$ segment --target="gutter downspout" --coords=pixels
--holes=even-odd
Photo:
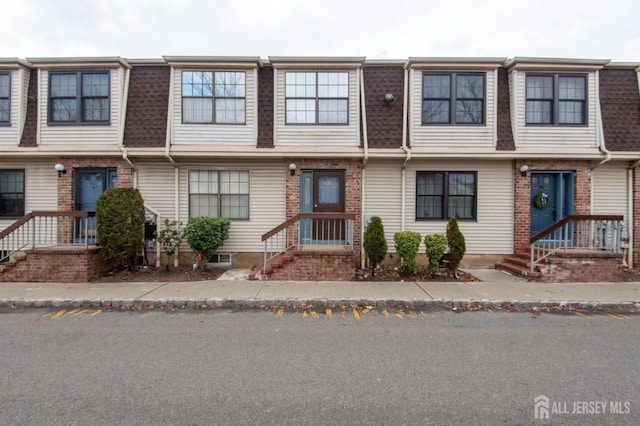
[[[120,126],[118,138],[118,144],[120,149],[122,153],[122,157],[131,167],[133,171],[133,187],[136,188],[137,186],[137,174],[136,169],[132,161],[128,157],[126,148],[124,145],[124,137],[127,113],[128,100],[130,77],[130,68],[128,65],[125,71],[125,76],[123,97],[121,109]]]
[[[633,172],[636,167],[640,165],[640,159],[631,164],[627,171],[627,179],[628,199],[627,226],[628,242],[627,257],[626,264],[629,268],[633,268],[634,264],[633,257],[634,250],[633,246],[634,238],[634,217],[633,213],[634,209],[633,188]]]
[[[174,220],[178,220],[179,214],[179,169],[176,163],[170,154],[170,150],[173,130],[173,113],[174,91],[173,87],[174,81],[174,68],[171,66],[170,73],[170,86],[168,104],[165,149],[165,156],[174,167]],[[177,247],[174,256],[174,267],[179,267],[179,247]],[[159,244],[156,244],[157,255],[157,259],[156,263],[158,264],[160,257],[160,248]]]
[[[366,265],[365,266],[366,257],[363,246],[364,239],[365,225],[366,197],[366,167],[369,155],[368,148],[368,133],[367,128],[366,105],[364,78],[363,68],[360,66],[360,85],[361,101],[363,142],[364,150],[364,155],[362,163],[361,178],[361,243],[360,247],[361,269],[365,269]]]
[[[606,149],[604,133],[603,126],[599,92],[600,94],[599,83],[599,72],[596,72],[596,91],[597,97],[596,102],[597,126],[597,130],[600,141],[598,148],[604,155],[605,153],[605,158],[599,163],[591,168],[592,171],[597,168],[611,160],[611,152]]]
[[[408,126],[408,83],[409,72],[408,68],[409,63],[407,62],[404,67],[403,111],[402,130],[402,150],[407,154],[401,170],[401,231],[405,230],[406,195],[406,167],[411,158],[411,149],[407,146],[408,132],[407,128]]]

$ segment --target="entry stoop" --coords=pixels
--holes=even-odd
[[[352,281],[355,275],[356,265],[355,252],[351,249],[340,246],[326,246],[320,247],[304,246],[299,249],[291,249],[267,263],[266,274],[262,273],[263,265],[254,267],[248,279],[289,280],[300,281]]]
[[[521,253],[504,259],[503,261],[495,264],[495,268],[525,279],[538,279],[542,276],[541,267],[540,265],[536,265],[533,271],[530,268],[530,261],[527,255]]]

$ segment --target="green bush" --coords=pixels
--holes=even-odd
[[[96,216],[98,240],[105,258],[109,260],[116,259],[127,264],[129,271],[135,271],[137,259],[142,250],[143,245],[145,212],[143,200],[138,190],[133,188],[110,188],[103,192],[97,201]]]
[[[459,265],[466,252],[466,243],[463,235],[459,229],[456,217],[451,217],[448,222],[446,232],[446,236],[449,248],[448,258],[449,262],[449,266],[455,275]]]
[[[394,238],[396,253],[400,256],[401,260],[397,270],[404,275],[414,273],[416,272],[416,267],[415,260],[418,253],[422,238],[420,234],[412,231],[402,231],[394,234]]]
[[[443,234],[431,234],[425,236],[424,242],[426,247],[426,255],[428,256],[429,264],[428,270],[432,273],[436,273],[439,269],[439,262],[442,257],[447,249],[447,237]]]
[[[380,217],[373,216],[364,233],[363,247],[368,258],[370,264],[372,275],[375,275],[375,267],[383,260],[387,253],[387,243],[384,234],[384,228]]]
[[[158,244],[160,244],[163,250],[167,255],[167,271],[169,268],[170,260],[177,250],[184,236],[184,232],[182,229],[182,222],[178,221],[172,221],[165,219],[163,223],[165,228],[160,232],[156,231],[154,235]]]
[[[206,263],[220,246],[221,246],[228,237],[230,225],[230,221],[224,218],[204,217],[195,217],[189,219],[184,231],[185,238],[191,249],[198,253],[199,257],[198,262],[203,270],[206,268]]]

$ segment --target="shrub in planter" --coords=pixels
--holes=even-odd
[[[466,246],[465,239],[458,226],[457,219],[453,216],[448,222],[446,232],[446,236],[449,248],[448,257],[449,265],[455,277],[458,266],[465,254],[466,250]]]
[[[411,231],[402,231],[394,234],[394,238],[396,253],[400,256],[401,260],[397,270],[404,275],[414,273],[416,272],[416,267],[415,260],[418,253],[422,238],[419,233]]]
[[[426,247],[426,255],[428,256],[429,264],[428,268],[429,272],[433,273],[438,272],[440,262],[447,248],[447,239],[445,235],[441,234],[431,234],[425,236],[424,242]]]
[[[145,212],[143,200],[138,190],[134,188],[110,188],[103,192],[97,201],[96,212],[96,227],[98,238],[104,257],[109,260],[116,259],[127,264],[129,270],[134,272],[137,262],[137,257],[141,253],[143,245]]]
[[[184,231],[185,238],[191,249],[197,253],[198,262],[203,271],[206,267],[206,262],[224,242],[228,237],[230,225],[230,221],[224,218],[204,217],[195,217],[189,219]]]
[[[156,241],[160,244],[163,250],[167,255],[167,262],[166,269],[169,269],[170,260],[177,250],[184,236],[184,232],[182,229],[182,222],[178,221],[170,221],[166,218],[163,223],[165,228],[159,232],[155,232]],[[175,259],[174,261],[174,267],[175,265]]]
[[[381,219],[381,217],[373,216],[364,233],[363,243],[363,247],[369,260],[372,275],[375,275],[375,267],[385,258],[387,251],[387,243],[384,234],[384,230]]]

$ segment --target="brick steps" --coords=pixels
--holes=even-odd
[[[297,280],[301,281],[312,280],[322,281],[327,280],[351,280],[355,275],[355,258],[352,250],[306,250],[291,249],[291,250],[273,259],[267,263],[266,274],[264,274],[263,265],[255,266],[249,274],[249,280],[263,279],[267,277],[276,280]]]
[[[495,266],[496,269],[505,271],[513,274],[520,277],[529,279],[530,278],[538,278],[542,275],[537,266],[535,271],[531,271],[527,261],[523,259],[519,258],[506,258],[505,261],[496,263]]]

